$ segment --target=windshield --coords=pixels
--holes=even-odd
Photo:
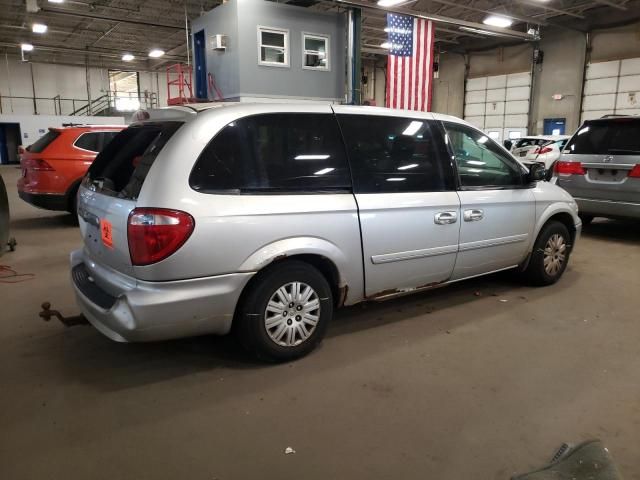
[[[43,136],[27,148],[26,150],[30,152],[37,153],[41,153],[55,140],[60,136],[61,131],[51,129]]]
[[[156,157],[168,141],[183,123],[181,122],[159,122],[129,127],[118,134],[97,157],[88,172],[87,181],[92,183],[96,189],[105,194],[126,198],[137,198],[143,183]]]
[[[640,119],[628,118],[622,118],[613,120],[587,122],[583,125],[569,142],[565,150],[567,154],[631,154],[635,155],[640,154]]]

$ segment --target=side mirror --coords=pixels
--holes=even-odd
[[[509,151],[510,151],[513,144],[514,143],[510,140],[508,139],[503,141],[503,146]]]
[[[546,176],[546,170],[544,164],[540,163],[534,163],[529,167],[529,171],[528,178],[529,183],[545,180]]]

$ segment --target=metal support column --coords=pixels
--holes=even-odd
[[[347,103],[357,105],[361,104],[361,43],[362,18],[361,9],[357,8],[350,8],[348,16],[348,39],[347,66],[348,88]]]

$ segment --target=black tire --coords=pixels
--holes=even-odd
[[[293,360],[304,356],[311,352],[322,340],[333,315],[333,298],[331,289],[325,277],[314,267],[304,262],[292,260],[277,264],[258,274],[245,293],[236,312],[234,329],[242,345],[252,354],[263,360],[279,362]],[[280,288],[288,285],[293,282],[300,282],[310,287],[315,293],[319,302],[318,320],[313,329],[309,326],[309,336],[302,341],[302,325],[306,330],[308,325],[304,320],[299,320],[297,314],[293,317],[287,312],[288,318],[283,322],[291,322],[285,327],[288,331],[293,327],[294,340],[301,340],[297,345],[283,346],[270,337],[266,324],[266,312],[268,303]],[[271,334],[276,335],[279,327],[275,327]],[[289,310],[295,313],[296,305]],[[295,322],[302,322],[298,326]],[[288,337],[281,340],[288,341]]]
[[[77,200],[78,202],[78,195],[79,185],[75,185],[69,192],[68,197],[68,206],[67,210],[72,216],[75,222],[78,222],[78,210],[77,212],[78,205]]]
[[[587,226],[588,225],[593,221],[594,217],[590,215],[583,214],[579,214],[579,216],[582,222],[583,226]]]
[[[558,281],[566,269],[569,259],[571,251],[571,236],[566,226],[558,221],[549,221],[542,229],[536,240],[529,263],[524,273],[525,277],[529,283],[538,286],[544,286],[553,284]],[[551,273],[545,269],[545,250],[550,240],[555,235],[559,235],[565,245],[564,256],[564,261],[560,264],[559,268]]]

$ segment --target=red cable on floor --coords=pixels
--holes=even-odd
[[[35,278],[35,274],[30,273],[24,274],[19,274],[8,265],[0,265],[0,283],[10,284],[19,283],[26,281],[31,280]]]

